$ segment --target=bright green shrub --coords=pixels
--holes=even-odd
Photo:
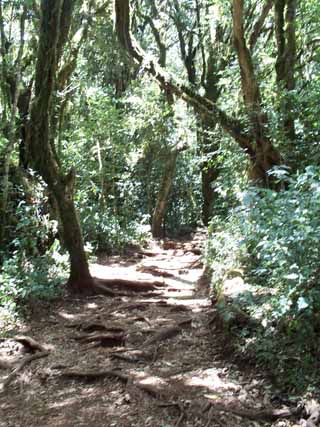
[[[15,219],[17,223],[12,233],[16,237],[11,243],[7,250],[1,254],[2,262],[0,273],[0,317],[13,315],[20,306],[31,299],[49,299],[61,293],[61,284],[65,281],[69,269],[67,256],[63,253],[58,240],[54,237],[57,232],[57,222],[49,219],[49,214],[44,212],[46,200],[37,198],[41,189],[36,188],[32,204],[21,200],[15,211]]]
[[[278,373],[282,371],[287,373],[286,381],[291,386],[298,387],[304,385],[309,381],[306,372],[313,373],[314,359],[319,345],[320,315],[320,270],[319,266],[320,252],[320,167],[308,167],[305,171],[290,178],[285,170],[274,171],[284,189],[278,192],[264,189],[252,188],[240,195],[241,202],[238,208],[233,210],[225,222],[217,226],[213,221],[211,225],[211,232],[207,247],[207,261],[213,272],[212,286],[218,295],[228,270],[241,267],[245,274],[244,280],[252,285],[252,299],[239,298],[241,308],[260,321],[261,327],[252,331],[250,337],[239,331],[242,338],[241,352],[254,351],[259,360],[270,365],[270,360]],[[292,363],[290,370],[287,365],[289,359]],[[222,304],[219,309],[224,309]]]

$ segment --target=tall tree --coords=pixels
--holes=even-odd
[[[3,112],[2,123],[2,128],[7,139],[7,143],[2,154],[3,160],[3,173],[1,189],[0,212],[0,242],[4,240],[6,225],[9,182],[9,170],[11,158],[17,138],[16,139],[17,127],[17,122],[16,118],[18,107],[19,98],[21,94],[21,79],[22,59],[24,51],[25,39],[25,24],[27,12],[26,4],[21,7],[20,18],[20,41],[17,56],[14,62],[13,66],[15,73],[10,72],[10,66],[8,58],[9,54],[8,49],[9,42],[6,36],[5,31],[2,2],[0,0],[0,37],[1,41],[0,46],[2,62],[1,73],[2,82],[1,87],[5,107]],[[9,113],[7,118],[6,110],[8,109]]]
[[[92,292],[94,283],[89,271],[89,267],[84,249],[82,234],[73,199],[75,180],[75,172],[72,168],[66,175],[62,170],[52,144],[53,139],[51,123],[51,113],[54,108],[53,102],[55,93],[59,61],[62,50],[66,42],[71,20],[74,3],[74,0],[41,0],[41,21],[35,78],[35,91],[30,114],[30,120],[27,132],[27,144],[34,169],[40,174],[46,183],[57,204],[62,225],[64,243],[70,255],[70,275],[68,283],[73,291],[84,293]]]
[[[285,137],[292,143],[295,139],[295,126],[293,110],[293,103],[291,95],[296,86],[295,77],[295,70],[297,57],[296,52],[296,36],[295,25],[297,4],[296,0],[275,0],[275,4],[274,8],[275,12],[275,30],[277,46],[277,56],[276,67],[277,81],[281,97],[281,92],[284,91],[284,97],[281,108],[281,112],[284,120],[283,127]]]

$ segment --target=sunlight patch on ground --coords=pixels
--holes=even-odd
[[[198,375],[195,375],[185,380],[185,384],[189,386],[193,386],[204,387],[209,390],[215,391],[220,390],[225,390],[238,391],[240,388],[240,386],[234,383],[230,382],[226,382],[221,379],[217,370],[213,368],[205,370]]]
[[[68,313],[64,311],[59,311],[57,314],[61,317],[66,320],[74,320],[80,317],[78,316],[80,315],[72,314]]]
[[[56,402],[49,405],[49,408],[53,409],[56,408],[62,408],[68,406],[73,405],[78,402],[78,399],[75,397],[69,397],[71,398],[67,398],[60,402]]]

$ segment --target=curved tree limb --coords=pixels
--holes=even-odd
[[[253,136],[250,132],[246,132],[240,121],[229,116],[208,99],[194,92],[189,86],[175,80],[172,75],[158,65],[154,59],[149,57],[145,51],[141,48],[131,33],[130,28],[130,11],[129,0],[115,0],[114,4],[115,8],[115,26],[118,38],[120,42],[134,60],[143,65],[144,69],[156,79],[158,83],[164,90],[172,93],[181,98],[201,113],[211,118],[220,124],[224,131],[234,138],[239,145],[251,156],[254,156],[253,140]]]
[[[274,2],[274,0],[267,0],[262,9],[261,14],[258,18],[254,25],[252,32],[250,36],[249,43],[250,50],[253,50],[261,33],[266,19],[269,13],[273,6]]]

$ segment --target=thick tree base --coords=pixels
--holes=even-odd
[[[70,277],[67,283],[67,287],[72,293],[87,296],[93,295],[94,294],[98,292],[95,289],[95,282],[94,278],[90,277],[80,278],[74,278]]]

